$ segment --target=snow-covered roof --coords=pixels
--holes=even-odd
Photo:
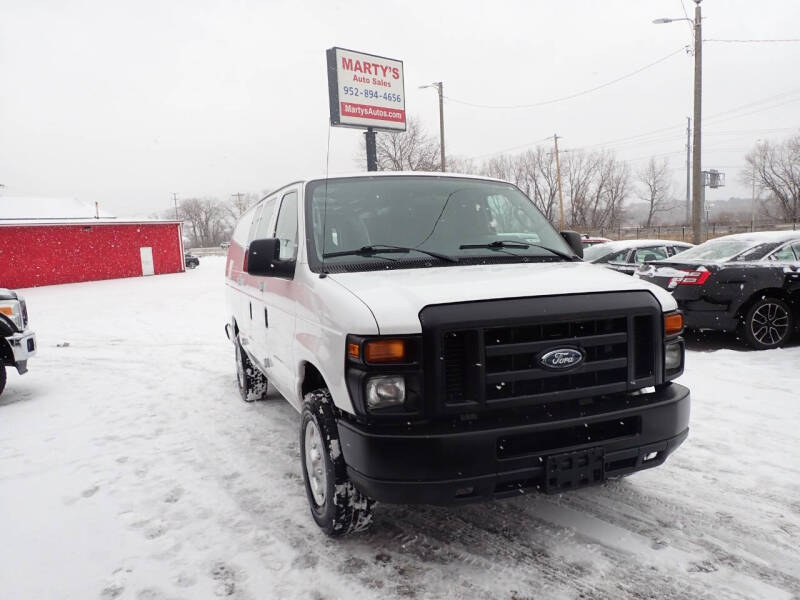
[[[81,201],[76,198],[42,197],[18,197],[0,196],[0,220],[44,220],[48,221],[74,219],[96,219],[98,215],[94,205]],[[101,209],[98,214],[101,219],[115,219],[113,215]]]
[[[0,219],[0,227],[7,227],[12,226],[16,227],[29,226],[56,225],[78,225],[91,226],[114,225],[131,225],[154,224],[177,224],[183,222],[176,220],[150,219],[130,219],[104,218],[96,219]]]
[[[620,250],[661,245],[679,245],[689,247],[693,247],[692,243],[671,240],[657,239],[636,239],[632,240],[623,240],[607,242],[602,244],[593,245],[593,251],[597,251],[603,249],[608,249],[609,252]]]
[[[16,197],[0,196],[0,226],[66,225],[93,225],[156,223],[176,223],[180,221],[157,219],[144,219],[126,218],[120,219],[101,209],[98,214],[94,205],[79,200],[75,198],[25,197]]]
[[[755,243],[766,243],[773,242],[777,243],[794,239],[800,239],[800,231],[792,230],[784,231],[771,231],[751,232],[736,234],[715,238],[715,240],[736,240],[751,241]]]

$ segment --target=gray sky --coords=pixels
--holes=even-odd
[[[329,121],[324,49],[335,45],[404,60],[407,114],[418,115],[433,134],[439,130],[436,92],[417,86],[443,79],[446,97],[481,104],[528,104],[560,97],[605,83],[653,62],[692,42],[689,23],[650,24],[655,17],[683,17],[681,0],[543,0],[479,2],[315,1],[35,1],[0,0],[0,179],[6,195],[76,196],[121,216],[143,214],[169,207],[173,190],[181,197],[206,196],[228,197],[234,192],[256,192],[324,171]],[[682,52],[620,83],[574,99],[527,110],[479,109],[447,101],[445,108],[447,153],[478,158],[512,147],[516,152],[557,132],[563,149],[608,147],[637,168],[653,154],[670,159],[678,195],[685,189],[685,118],[691,114],[692,57]],[[745,153],[759,139],[782,140],[800,127],[800,43],[729,44],[707,42],[704,47],[704,167],[725,170],[729,187],[708,192],[708,199],[750,194],[738,180]],[[704,39],[800,38],[800,3],[796,0],[704,0]],[[334,128],[331,133],[330,173],[353,171],[361,132]],[[695,3],[683,0],[689,12]],[[668,127],[647,137],[641,134]],[[737,112],[725,112],[752,103]]]

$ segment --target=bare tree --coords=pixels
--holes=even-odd
[[[756,185],[769,193],[763,208],[770,217],[782,219],[786,222],[796,222],[800,217],[800,133],[781,143],[775,144],[768,142],[759,145],[745,157],[751,171],[755,173]]]
[[[212,198],[193,199],[182,200],[178,206],[179,216],[184,222],[191,245],[197,247],[206,247],[215,246],[228,238],[229,226],[225,207],[219,200]]]
[[[459,156],[452,156],[448,155],[446,158],[446,166],[448,171],[452,173],[471,174],[476,174],[480,173],[480,169],[471,158]]]
[[[660,162],[651,157],[646,166],[637,172],[638,183],[642,185],[637,195],[642,200],[648,203],[647,219],[643,226],[650,227],[653,223],[654,216],[659,213],[668,212],[673,207],[670,196],[671,178],[667,159]]]
[[[378,170],[383,171],[440,171],[440,149],[438,140],[426,132],[419,119],[412,117],[408,119],[406,131],[393,133],[379,132],[376,136],[376,143]],[[366,165],[366,143],[362,138],[360,155],[356,157],[356,161],[363,169]]]
[[[603,152],[588,153],[580,151],[575,151],[565,155],[564,168],[569,199],[570,226],[582,229],[601,228],[608,228],[618,225],[624,216],[624,203],[629,193],[630,181],[629,165],[616,159],[613,153]]]
[[[554,218],[557,195],[557,183],[554,155],[546,149],[541,147],[537,147],[515,156],[509,155],[501,155],[493,158],[486,162],[482,170],[484,174],[511,182],[525,192],[550,221]]]

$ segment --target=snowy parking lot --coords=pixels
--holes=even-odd
[[[9,371],[8,387],[0,399],[0,598],[26,599],[329,598],[800,598],[800,345],[764,352],[748,352],[727,336],[689,340],[686,372],[680,381],[693,391],[690,439],[661,467],[569,495],[535,496],[455,508],[379,505],[371,531],[338,541],[326,538],[311,520],[301,478],[298,448],[299,415],[275,394],[266,402],[246,404],[239,399],[234,374],[233,347],[224,336],[225,310],[222,257],[207,257],[195,271],[173,275],[24,289],[40,349],[25,377]]]

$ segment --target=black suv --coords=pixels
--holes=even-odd
[[[184,257],[185,259],[185,266],[188,268],[193,269],[199,266],[199,258],[189,253],[185,253]]]
[[[686,326],[690,328],[737,331],[749,345],[759,350],[780,347],[790,339],[800,318],[800,231],[775,231],[731,235],[711,240],[669,259],[656,261],[641,266],[636,276],[670,290],[684,313]]]

